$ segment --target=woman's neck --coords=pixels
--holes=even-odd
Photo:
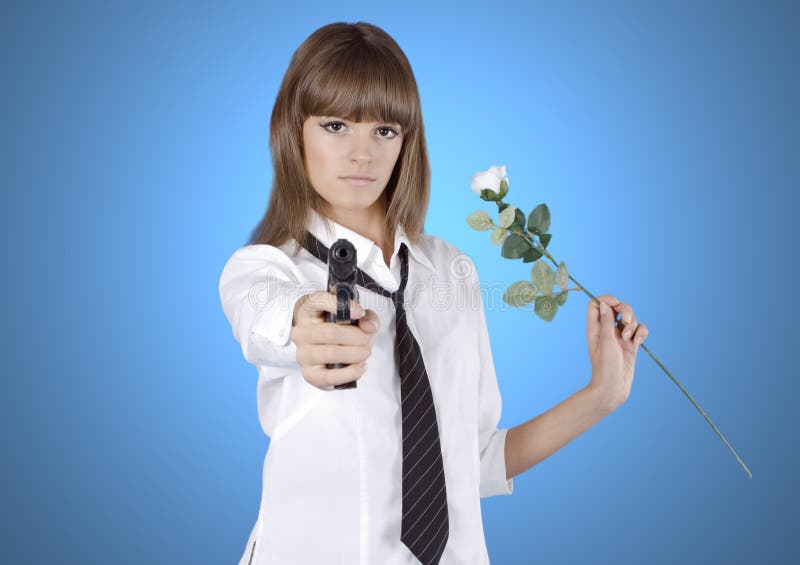
[[[384,262],[389,266],[394,246],[394,241],[390,239],[390,235],[387,231],[385,219],[386,215],[386,206],[385,199],[382,195],[370,208],[362,210],[354,210],[335,209],[326,205],[325,213],[329,218],[338,223],[373,241],[381,248]]]

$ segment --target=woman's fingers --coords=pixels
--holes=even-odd
[[[304,368],[304,377],[312,384],[319,388],[323,388],[351,382],[360,378],[366,370],[366,364],[358,363],[353,363],[346,367],[334,369],[329,369],[322,365],[315,365]]]
[[[637,332],[637,329],[640,325],[630,304],[624,303],[612,295],[607,294],[597,296],[598,300],[609,305],[614,313],[613,318],[615,322],[618,314],[623,327],[620,330],[622,338],[630,341]],[[601,319],[599,315],[600,306],[596,301],[590,301],[587,313],[588,324],[587,328],[590,335],[595,335],[599,334],[598,320]]]
[[[378,317],[376,311],[367,309],[365,315],[360,318],[359,321],[358,327],[365,332],[373,336],[378,330],[380,326],[380,321]]]
[[[602,316],[602,312],[601,305],[594,300],[590,300],[587,309],[587,338],[591,340],[597,339],[606,331],[608,331],[609,319]],[[596,296],[597,300],[612,307],[620,302],[610,294]],[[610,322],[613,332],[613,313]]]
[[[312,344],[363,345],[371,342],[371,334],[361,326],[361,320],[359,320],[359,325],[341,324],[336,323],[306,324],[299,324],[293,328],[293,338],[296,343]]]
[[[367,360],[372,349],[367,344],[355,346],[347,345],[325,344],[316,344],[297,349],[297,356],[298,362],[302,365],[310,365],[340,363],[360,363]]]
[[[325,291],[315,291],[301,297],[295,304],[293,325],[308,323],[324,323],[324,313],[329,312],[335,314],[337,311],[337,299],[332,293]],[[364,315],[364,309],[355,301],[351,299],[350,310],[351,319],[357,319]]]
[[[360,345],[371,343],[380,326],[377,314],[372,310],[367,310],[365,315],[360,318],[357,325],[332,323],[307,323],[302,322],[292,328],[291,333],[292,338],[296,343],[315,344]]]
[[[649,330],[644,323],[639,324],[634,337],[634,343],[639,346],[647,337],[649,334]]]
[[[337,312],[337,298],[331,293],[323,291],[316,291],[303,296],[296,302],[291,338],[297,346],[297,360],[301,367],[301,371],[306,381],[320,388],[350,382],[361,377],[366,369],[365,362],[370,356],[374,339],[381,324],[375,311],[363,309],[356,301],[351,301],[350,308],[351,319],[357,320],[357,325],[326,322],[325,314]],[[332,369],[328,368],[328,364],[345,364],[345,367]]]

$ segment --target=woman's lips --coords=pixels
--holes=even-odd
[[[344,181],[354,186],[365,186],[375,181],[375,179],[370,177],[362,176],[348,176],[346,177],[339,177]]]

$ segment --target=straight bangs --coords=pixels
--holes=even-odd
[[[300,109],[302,113],[301,121],[310,115],[334,116],[357,122],[367,121],[400,124],[404,137],[418,129],[416,118],[419,114],[417,106],[418,96],[415,89],[409,88],[407,80],[409,73],[399,65],[399,60],[363,45],[356,49],[346,48],[332,52],[329,60],[320,63],[313,75],[313,79],[300,86]]]

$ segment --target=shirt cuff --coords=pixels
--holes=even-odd
[[[263,294],[255,289],[251,296],[252,302],[256,312],[250,334],[265,338],[279,346],[285,346],[291,343],[290,334],[293,323],[294,311],[297,300],[305,294],[299,285],[286,282],[272,284]]]
[[[296,362],[296,344],[290,339],[294,315],[294,309],[297,301],[309,291],[301,286],[286,282],[275,283],[261,295],[256,289],[251,295],[250,299],[256,311],[250,331],[248,350],[245,355],[252,363],[278,366],[294,366]]]
[[[505,449],[506,436],[509,429],[505,428],[494,431],[480,459],[481,478],[480,483],[480,498],[513,493],[513,478],[506,480]]]

